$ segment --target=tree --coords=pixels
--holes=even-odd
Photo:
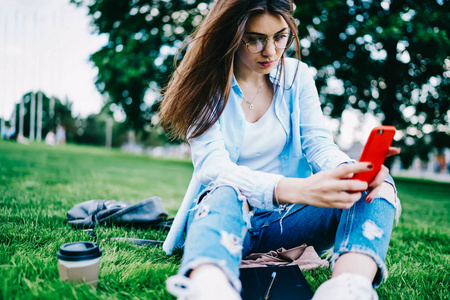
[[[450,56],[450,7],[448,0],[349,0],[345,1],[331,0],[303,1],[296,0],[296,17],[300,20],[299,33],[302,40],[302,54],[303,60],[318,69],[316,82],[321,92],[324,111],[333,117],[339,118],[344,110],[351,107],[365,113],[371,113],[380,118],[383,124],[394,125],[403,133],[403,137],[396,143],[404,148],[402,157],[404,165],[409,165],[416,150],[416,146],[426,153],[437,143],[435,137],[438,133],[449,134]],[[330,78],[342,84],[341,89],[329,89]]]
[[[86,118],[72,117],[72,104],[67,98],[64,102],[57,98],[51,99],[42,92],[42,139],[44,140],[49,131],[56,132],[57,125],[62,125],[65,129],[67,142],[104,146],[106,137],[106,127],[107,119],[111,117],[109,112],[104,109],[97,115],[90,115]],[[113,122],[112,135],[112,147],[120,147],[127,139],[128,129],[123,123]],[[24,116],[23,121],[23,129],[24,137],[29,137],[30,133],[31,102],[32,93],[28,92],[22,98],[24,106],[23,109]],[[20,102],[15,105],[14,115],[15,133],[19,134],[20,112]],[[37,108],[37,100],[35,102],[35,130],[37,127],[37,119],[38,115]],[[35,93],[36,100],[39,93]],[[38,136],[36,130],[34,137]]]
[[[152,99],[145,101],[146,94],[150,96],[149,89],[157,90],[164,86],[173,70],[173,58],[182,42],[199,22],[207,11],[207,4],[192,0],[133,0],[127,1],[105,0],[97,0],[87,5],[95,30],[98,34],[108,34],[110,42],[90,57],[99,71],[96,84],[100,92],[108,96],[109,101],[108,105],[114,103],[116,108],[124,111],[126,115],[126,123],[130,128],[141,130],[149,123],[157,108],[151,106]],[[83,5],[84,0],[71,0],[72,4]]]
[[[93,114],[88,116],[84,119],[80,118],[76,120],[77,130],[77,134],[74,140],[76,143],[100,146],[105,146],[106,142],[106,136],[107,120],[112,117],[104,110],[97,114]],[[123,143],[127,141],[128,130],[123,123],[115,122],[113,120],[112,131],[112,136],[111,147],[120,147]]]
[[[42,92],[42,139],[44,139],[47,133],[52,130],[54,133],[58,124],[60,124],[65,127],[67,141],[74,141],[75,135],[76,133],[75,120],[72,116],[72,104],[67,98],[64,102],[57,98],[53,98],[53,105],[51,105],[51,99]],[[21,98],[24,103],[24,114],[23,133],[25,137],[29,137],[30,132],[31,100],[31,92],[28,92]],[[19,132],[20,108],[20,103],[16,103],[15,108],[14,120],[16,127],[16,134],[20,133]],[[35,106],[35,125],[36,127],[38,114],[37,107],[37,93],[35,93],[36,97]]]
[[[370,113],[380,118],[384,124],[395,125],[404,136],[397,142],[403,149],[404,165],[408,165],[417,145],[425,153],[435,144],[437,133],[449,134],[450,56],[450,42],[448,34],[450,25],[449,0],[326,0],[306,1],[294,0],[296,5],[295,16],[299,21],[299,32],[301,39],[303,60],[317,69],[316,83],[320,91],[324,112],[334,118],[340,118],[344,110],[351,107],[364,113]],[[142,129],[150,121],[157,108],[157,104],[150,108],[144,99],[150,88],[157,89],[163,87],[173,69],[173,58],[181,42],[206,15],[210,1],[188,0],[133,0],[127,1],[97,0],[87,5],[97,33],[109,35],[109,43],[91,56],[99,71],[96,85],[119,109],[123,109],[127,116],[127,123],[131,128]],[[340,89],[333,88],[332,82],[340,84]],[[71,0],[81,6],[84,0]]]

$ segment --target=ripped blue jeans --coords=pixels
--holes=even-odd
[[[183,257],[179,273],[186,275],[193,269],[202,264],[213,264],[221,268],[226,274],[236,289],[240,292],[239,269],[242,258],[251,253],[266,252],[280,248],[288,249],[304,244],[314,246],[315,250],[321,255],[334,246],[334,253],[331,266],[340,255],[349,252],[363,253],[372,257],[379,267],[373,283],[377,287],[387,275],[385,261],[394,220],[395,208],[393,204],[382,198],[376,198],[369,204],[364,201],[363,197],[350,209],[340,209],[322,208],[306,205],[290,205],[275,211],[270,211],[255,209],[249,213],[243,207],[242,197],[234,188],[227,186],[221,186],[213,189],[199,199],[190,212],[188,220],[186,240]]]

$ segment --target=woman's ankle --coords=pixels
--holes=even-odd
[[[334,265],[333,270],[332,277],[336,277],[344,273],[348,273],[361,275],[367,278],[371,282],[373,281],[378,270],[378,266],[374,260],[370,256],[359,253],[349,252],[341,255],[336,261]]]
[[[192,270],[189,274],[189,278],[193,279],[197,277],[201,277],[205,275],[206,274],[213,274],[218,277],[219,280],[224,278],[228,280],[228,279],[224,271],[220,268],[213,264],[204,264],[199,266]]]

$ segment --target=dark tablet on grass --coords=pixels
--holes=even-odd
[[[273,272],[277,272],[270,291],[270,300],[288,300],[292,299],[299,300],[308,300],[313,297],[313,293],[310,288],[301,271],[297,265],[293,265],[291,266],[275,266],[252,268],[244,268],[240,269],[240,277],[242,284],[242,290],[241,295],[243,300],[261,300],[265,297],[267,290],[271,283]]]

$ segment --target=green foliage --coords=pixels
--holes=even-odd
[[[127,141],[128,128],[122,123],[115,122],[112,117],[111,117],[103,111],[98,114],[93,114],[84,119],[80,118],[76,120],[77,130],[77,134],[74,140],[75,143],[102,146],[106,145],[106,129],[109,117],[113,123],[112,128],[112,136],[111,147],[119,147]]]
[[[449,0],[437,0],[363,1],[359,0],[339,1],[325,0],[323,1],[297,1],[296,17],[300,20],[299,32],[303,47],[302,51],[303,59],[318,70],[316,82],[322,96],[324,111],[333,117],[339,118],[344,110],[351,107],[365,113],[371,113],[382,119],[384,124],[395,125],[403,134],[403,138],[396,143],[404,148],[401,156],[405,167],[416,152],[429,152],[431,147],[438,146],[438,140],[434,138],[435,133],[449,135],[450,83],[450,42],[449,31],[450,27]],[[331,78],[342,80],[343,88],[337,92],[326,87]],[[450,144],[446,138],[448,148]]]
[[[302,52],[303,60],[317,69],[317,85],[320,91],[324,112],[334,118],[340,118],[344,110],[351,107],[365,113],[371,113],[382,119],[384,124],[395,125],[402,133],[402,138],[397,142],[398,146],[403,146],[402,163],[407,166],[416,152],[425,153],[437,144],[432,132],[449,134],[450,60],[450,41],[449,36],[450,18],[448,0],[402,0],[396,1],[364,0],[319,0],[315,1],[294,1],[296,5],[295,17],[299,20],[299,33],[302,40]],[[129,1],[99,0],[87,3],[97,33],[109,35],[109,43],[91,57],[99,71],[96,87],[110,98],[111,110],[123,110],[127,116],[127,125],[136,129],[154,130],[150,121],[158,107],[150,105],[143,98],[149,95],[159,102],[158,89],[164,86],[173,70],[173,58],[182,42],[207,12],[209,1],[189,0],[134,0]],[[330,79],[340,80],[342,87],[337,91],[329,87]],[[83,5],[84,0],[70,0],[78,5]]]
[[[91,59],[99,69],[97,84],[99,91],[108,95],[110,102],[106,105],[115,104],[109,108],[123,110],[127,116],[127,125],[135,129],[142,130],[145,124],[150,123],[151,118],[155,111],[144,98],[148,89],[156,91],[154,97],[157,98],[158,89],[164,86],[173,70],[173,59],[182,42],[199,22],[201,18],[201,12],[198,8],[201,1],[190,1],[176,0],[172,1],[158,0],[134,0],[130,1],[98,0],[88,4],[90,14],[97,33],[109,35],[109,42],[101,49],[92,55]],[[72,0],[72,2],[82,5],[83,1]]]
[[[57,98],[53,98],[53,105],[51,104],[52,100],[44,93],[42,93],[42,139],[44,139],[49,130],[55,132],[57,125],[61,124],[66,130],[66,139],[69,141],[73,141],[75,137],[76,131],[75,121],[72,115],[72,104],[67,98],[64,102]],[[32,95],[34,94],[35,101],[35,131],[37,129],[37,118],[38,112],[37,108],[38,104],[38,93],[29,92],[23,95],[24,111],[23,133],[25,137],[29,137],[30,133],[30,125]],[[13,116],[16,127],[16,134],[20,133],[19,132],[20,108],[20,103],[15,104],[14,116]],[[38,134],[35,132],[35,137]]]
[[[89,115],[87,118],[74,117],[71,110],[72,104],[68,99],[62,101],[56,98],[50,99],[46,94],[42,93],[42,139],[44,140],[49,131],[56,132],[56,128],[60,123],[65,129],[67,142],[95,145],[105,145],[106,133],[106,125],[109,114],[104,110],[98,114]],[[112,136],[112,147],[120,147],[126,140],[128,128],[124,124],[113,121]],[[30,92],[23,96],[24,110],[24,117],[23,132],[25,137],[29,137],[30,133],[31,101],[32,93]],[[15,105],[14,116],[13,115],[17,135],[19,133],[20,107],[20,102]],[[37,111],[38,93],[35,93],[35,138],[37,135]]]

